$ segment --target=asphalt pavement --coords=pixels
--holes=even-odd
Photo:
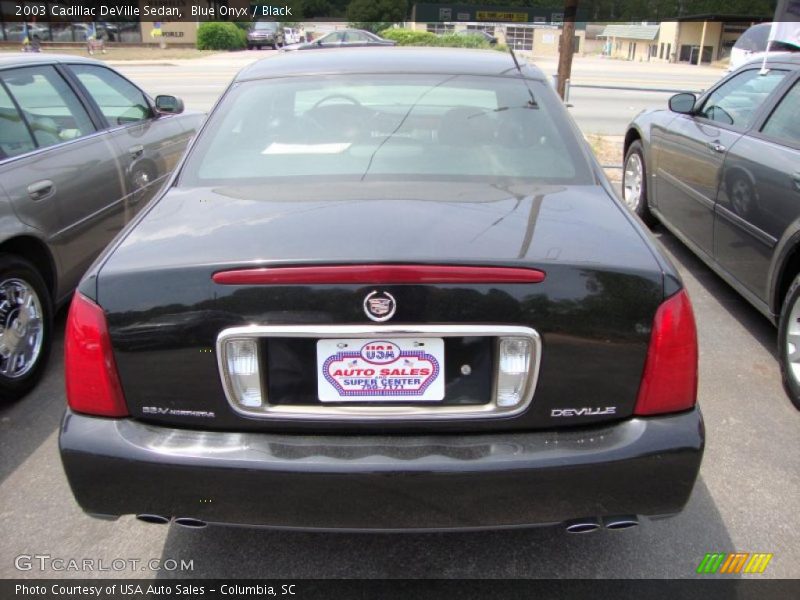
[[[775,331],[773,326],[667,233],[657,228],[656,235],[680,269],[695,308],[700,340],[700,404],[705,417],[708,439],[703,465],[691,500],[682,515],[664,521],[646,522],[634,530],[573,535],[556,528],[468,533],[385,534],[305,533],[213,526],[198,530],[140,523],[128,515],[113,523],[84,516],[73,500],[60,464],[57,447],[57,429],[64,403],[62,368],[64,314],[60,314],[52,361],[42,384],[28,398],[0,410],[0,578],[80,575],[44,569],[18,570],[14,564],[19,555],[48,555],[52,557],[103,560],[107,568],[114,559],[141,561],[135,570],[85,572],[81,576],[128,577],[479,577],[691,577],[706,552],[769,552],[775,555],[762,577],[798,577],[800,554],[796,533],[800,528],[797,500],[800,495],[800,416],[782,392],[775,354]],[[193,570],[153,571],[140,565],[152,559],[193,561]]]
[[[74,502],[60,464],[56,435],[64,404],[62,367],[64,312],[58,316],[58,331],[46,377],[33,393],[13,405],[0,407],[0,577],[301,577],[547,577],[570,578],[617,577],[691,577],[706,552],[769,552],[775,555],[764,574],[750,577],[800,577],[800,547],[797,543],[800,518],[796,500],[800,497],[800,414],[791,406],[782,389],[776,360],[774,327],[663,229],[656,228],[656,236],[674,260],[689,291],[696,312],[700,347],[699,402],[706,419],[707,447],[701,473],[688,506],[678,517],[622,531],[571,535],[558,528],[461,533],[370,534],[289,532],[215,526],[197,530],[141,523],[129,516],[110,523],[85,516]],[[126,66],[123,70],[153,93],[178,93],[190,108],[206,109],[240,65],[233,59],[215,64]],[[94,571],[68,572],[40,568],[33,556],[94,561]],[[153,570],[146,563],[150,560],[192,561],[191,568]],[[123,570],[100,571],[115,559],[127,561]]]
[[[625,128],[636,114],[648,107],[666,107],[670,93],[635,90],[626,91],[578,87],[584,85],[699,91],[708,88],[725,73],[716,67],[681,64],[671,65],[631,62],[595,57],[576,57],[573,65],[569,101],[571,105],[570,111],[584,134],[624,135]],[[277,53],[271,50],[252,51],[216,55],[203,59],[133,63],[126,61],[111,64],[152,94],[170,94],[180,96],[188,109],[207,112],[233,77],[240,69],[254,61],[272,57]],[[524,57],[550,76],[557,72],[557,63],[554,57]]]

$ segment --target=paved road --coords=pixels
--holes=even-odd
[[[197,530],[142,524],[129,516],[112,523],[87,518],[75,506],[62,471],[57,452],[57,429],[64,402],[62,371],[63,338],[59,332],[47,376],[33,394],[15,405],[0,408],[0,577],[62,575],[53,571],[16,571],[13,560],[20,554],[47,554],[60,558],[120,559],[180,559],[194,561],[194,572],[121,571],[119,576],[408,577],[690,577],[704,553],[714,551],[773,552],[775,556],[765,576],[800,577],[800,546],[796,543],[800,522],[797,500],[800,496],[800,414],[792,408],[781,389],[774,349],[775,331],[770,324],[670,236],[657,229],[657,235],[678,266],[689,289],[697,314],[701,352],[700,401],[707,421],[708,447],[697,485],[686,511],[672,520],[644,524],[635,530],[571,536],[557,529],[481,533],[395,534],[313,534],[217,527]],[[171,91],[184,96],[189,107],[207,109],[233,73],[251,57],[243,54],[231,59],[175,66],[127,66],[123,69],[154,93]],[[623,63],[611,65],[614,77],[629,76]],[[65,316],[61,313],[57,326],[62,330]]]
[[[660,89],[698,92],[709,87],[723,75],[723,71],[713,67],[680,64],[674,65],[639,63],[590,57],[575,59],[570,80],[572,85],[569,95],[570,112],[583,132],[587,134],[622,135],[633,117],[646,108],[666,108],[668,100],[672,93],[599,89],[579,87],[583,85]],[[557,72],[557,62],[553,59],[534,59],[532,61],[550,76]]]
[[[264,50],[214,56],[206,59],[176,61],[172,63],[132,65],[122,62],[114,65],[152,94],[169,93],[182,97],[188,109],[208,111],[237,71],[254,60],[275,55],[274,51]],[[571,80],[574,85],[599,85],[655,88],[697,91],[707,88],[724,73],[719,69],[706,66],[648,64],[588,57],[575,59]],[[649,107],[665,107],[670,93],[589,89],[573,87],[570,94],[571,113],[584,133],[594,133],[608,135],[622,135],[631,119],[642,110]],[[557,64],[553,58],[530,58],[548,75],[556,74]]]

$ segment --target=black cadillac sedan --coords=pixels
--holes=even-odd
[[[778,353],[784,386],[793,404],[800,410],[800,54],[779,54],[766,61],[753,61],[729,75],[700,97],[685,92],[670,99],[670,110],[649,110],[634,118],[625,137],[624,196],[628,205],[648,223],[658,220],[778,327]]]
[[[364,530],[459,529],[560,523],[572,532],[623,528],[681,511],[692,490],[703,452],[704,430],[697,404],[697,342],[691,305],[678,276],[639,221],[619,201],[542,72],[500,52],[441,49],[371,49],[288,54],[249,65],[230,85],[165,189],[100,258],[81,283],[71,306],[66,337],[67,408],[60,434],[61,457],[75,497],[86,513],[108,518],[134,513],[143,521],[199,526],[218,522],[291,528]]]

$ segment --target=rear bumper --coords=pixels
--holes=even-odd
[[[679,512],[688,500],[701,463],[705,434],[699,410],[671,416],[628,420],[617,424],[571,431],[433,436],[316,436],[198,431],[159,427],[127,419],[94,418],[66,411],[60,434],[60,448],[65,471],[77,501],[86,512],[105,515],[152,514],[214,522],[312,529],[462,529],[560,523],[575,518],[627,515],[659,516]]]

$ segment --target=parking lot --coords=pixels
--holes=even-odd
[[[123,61],[111,64],[152,94],[167,93],[181,96],[189,110],[208,111],[235,73],[251,62],[275,54],[270,49],[216,55],[212,57],[194,60],[162,61]],[[574,61],[571,80],[574,85],[594,85],[699,91],[708,87],[722,76],[723,71],[716,67],[681,64],[670,65],[627,62],[595,57],[579,58]],[[628,91],[573,87],[570,93],[571,113],[585,134],[622,135],[626,126],[637,113],[648,107],[665,106],[670,93],[635,90]],[[532,59],[548,76],[556,73],[558,60],[554,57]]]
[[[708,441],[701,473],[688,507],[675,519],[644,523],[637,529],[570,535],[558,528],[470,533],[349,534],[287,532],[211,526],[200,530],[144,524],[129,516],[112,523],[83,516],[72,498],[58,456],[57,431],[64,404],[62,368],[63,334],[57,335],[47,375],[35,391],[17,404],[0,408],[0,577],[116,576],[123,577],[547,577],[570,578],[615,577],[692,577],[705,552],[767,552],[775,555],[764,574],[750,577],[797,577],[800,552],[797,542],[800,516],[796,508],[800,490],[800,416],[783,393],[775,351],[775,328],[664,229],[656,228],[656,236],[674,260],[688,288],[696,313],[700,346],[699,402],[705,416]],[[189,63],[124,65],[118,68],[152,93],[167,92],[183,96],[188,109],[207,110],[235,71],[261,53],[250,52]],[[140,565],[134,570],[63,573],[50,570],[17,570],[14,559],[22,554],[103,561],[107,565],[116,559],[193,561],[193,570],[155,571]],[[645,84],[656,80],[695,90],[705,87],[722,73],[706,67],[679,77],[667,71],[649,74],[642,65],[618,63],[603,78]],[[585,132],[623,134],[614,128],[637,112],[643,97],[626,97],[626,109],[611,115],[602,103],[583,102],[583,116],[578,116],[579,97],[575,96],[575,116]],[[577,63],[575,79],[591,80],[592,65]],[[64,310],[58,316],[59,331],[64,330]]]

